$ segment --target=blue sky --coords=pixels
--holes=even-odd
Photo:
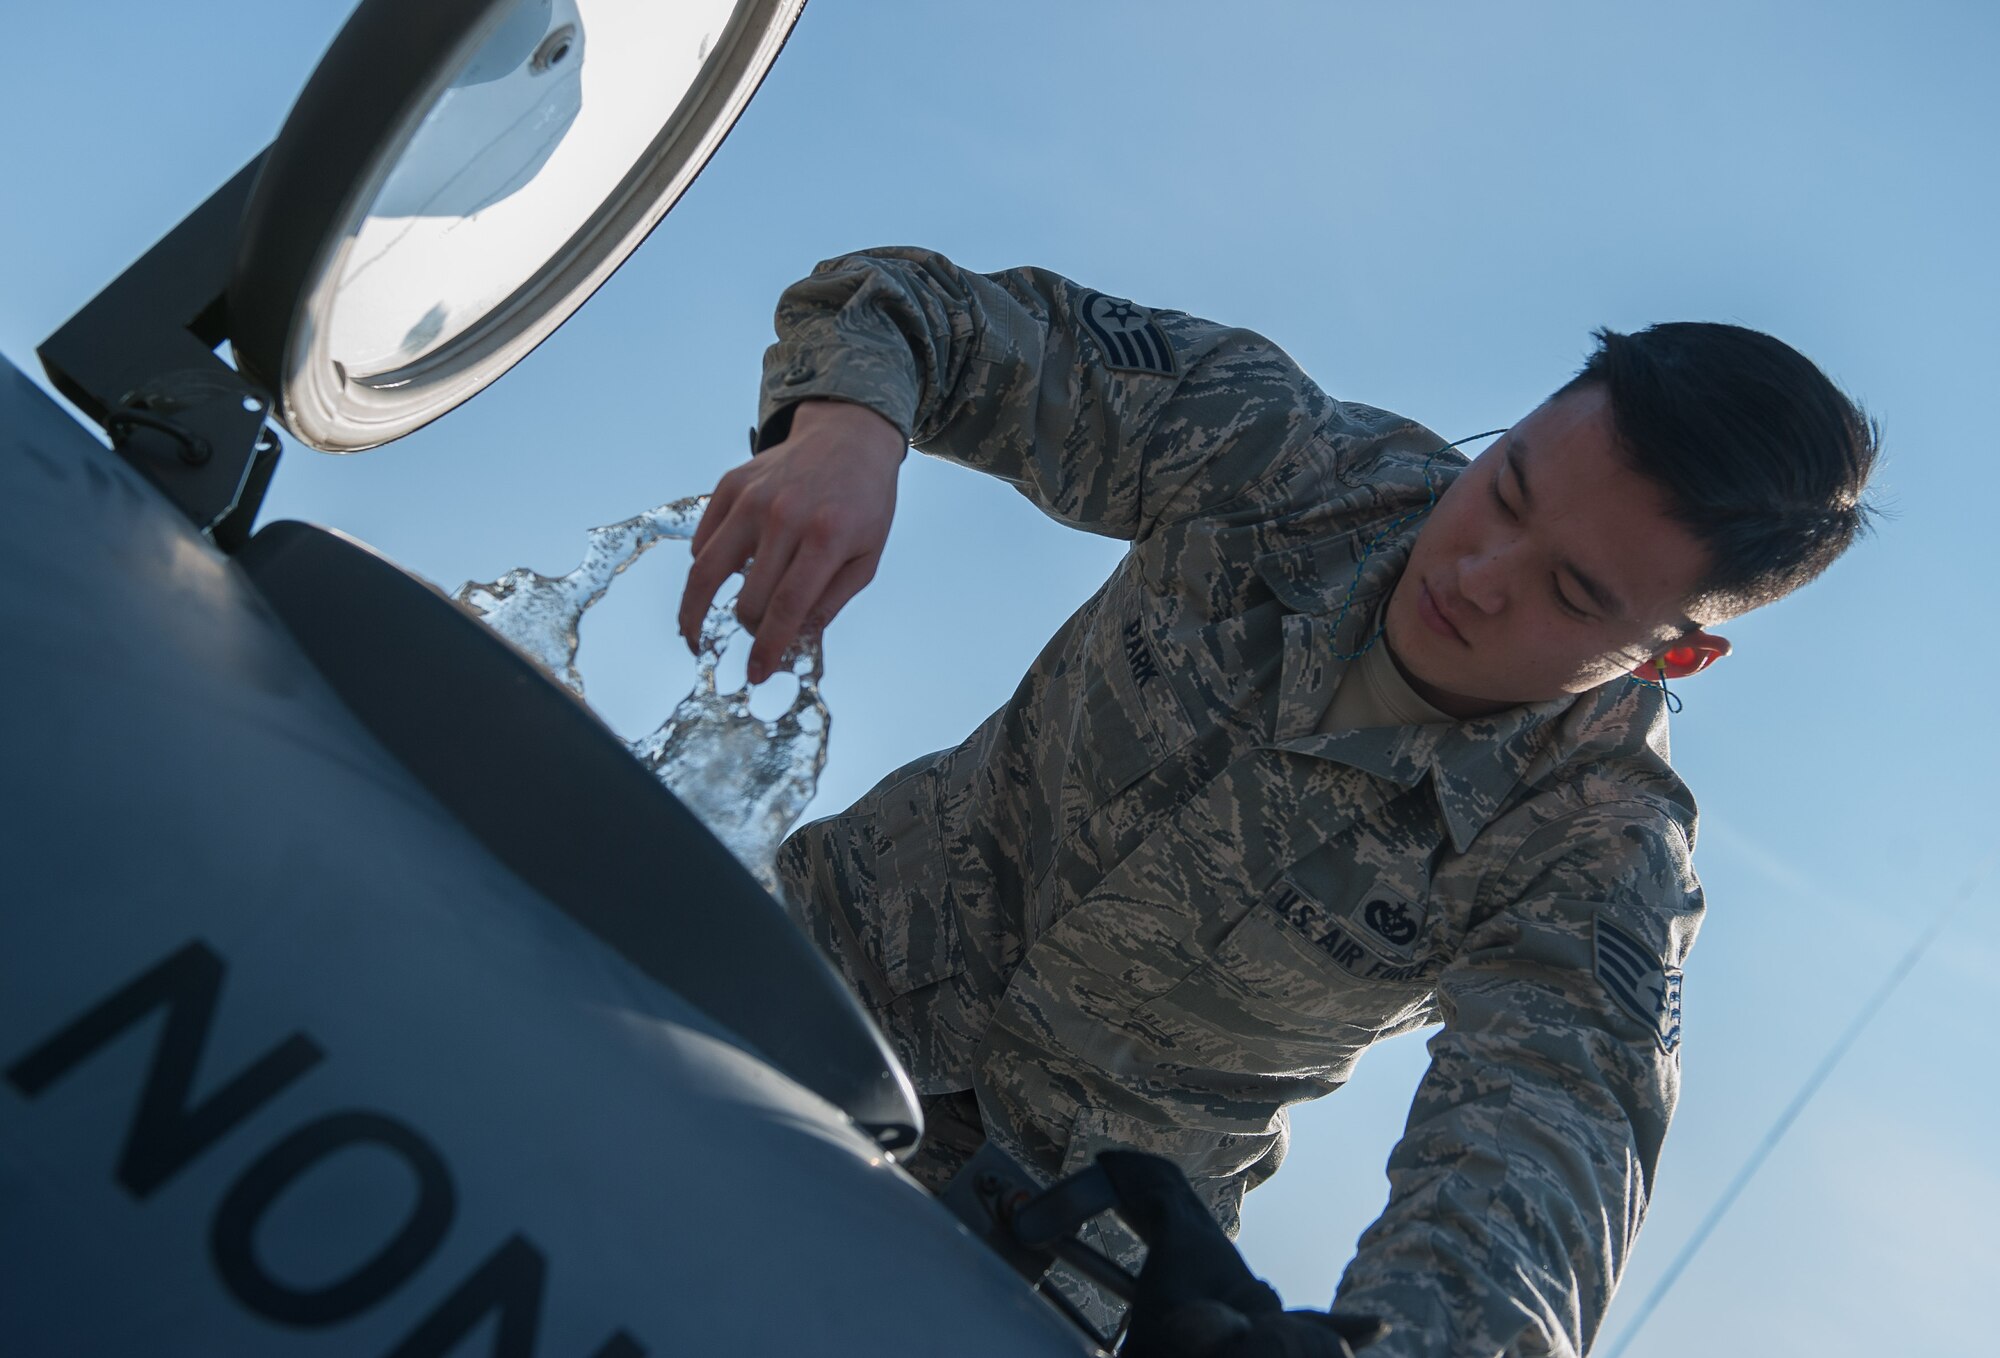
[[[1684,318],[1729,320],[1776,332],[1812,355],[1883,419],[1882,529],[1810,589],[1737,625],[1738,655],[1685,688],[1674,754],[1704,806],[1698,858],[1711,910],[1686,980],[1685,1086],[1648,1229],[1605,1330],[1610,1342],[1810,1068],[1991,844],[1998,739],[1983,694],[1997,668],[1987,549],[2000,476],[1984,444],[2000,344],[1993,234],[2000,10],[1979,3],[1239,4],[814,0],[770,80],[702,179],[618,277],[519,369],[460,411],[395,446],[345,459],[288,451],[268,512],[340,526],[448,588],[522,564],[563,572],[580,558],[584,529],[711,486],[742,454],[775,295],[819,258],[870,243],[925,243],[979,269],[1041,263],[1109,292],[1251,326],[1277,339],[1334,394],[1404,411],[1451,437],[1511,422],[1575,368],[1592,327]],[[1638,1358],[1687,1350],[1970,1353],[1987,1348],[2000,1175],[1987,1151],[2000,1110],[1983,1027],[2000,1008],[2000,885],[1988,877],[1867,1033],[1628,1352]],[[33,345],[265,143],[349,7],[340,0],[194,0],[171,7],[110,1],[12,15],[5,120],[0,352],[34,372]],[[828,639],[832,750],[818,811],[837,809],[907,758],[955,742],[1008,693],[1046,636],[1115,563],[1119,545],[1060,529],[1000,484],[913,456],[882,573]],[[1425,1056],[1408,1038],[1370,1055],[1351,1088],[1298,1113],[1291,1163],[1246,1205],[1245,1252],[1295,1305],[1320,1305],[1386,1189],[1380,1169]],[[630,735],[652,728],[692,675],[670,625],[685,553],[670,545],[645,560],[586,624],[581,665],[599,710]]]

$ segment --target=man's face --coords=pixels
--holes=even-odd
[[[1423,527],[1389,602],[1386,623],[1390,652],[1421,696],[1452,716],[1465,717],[1582,692],[1628,672],[1698,632],[1684,610],[1707,569],[1709,554],[1688,529],[1669,515],[1665,494],[1627,464],[1617,448],[1608,395],[1599,386],[1586,386],[1540,406],[1494,443],[1445,491]]]

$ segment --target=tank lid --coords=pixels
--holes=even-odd
[[[303,442],[329,452],[361,451],[409,433],[478,393],[549,335],[625,260],[683,193],[737,119],[784,43],[806,0],[517,0],[363,0],[313,74],[264,160],[246,210],[228,300],[234,357],[245,375],[278,395],[276,415]]]

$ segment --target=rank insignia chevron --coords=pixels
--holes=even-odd
[[[1168,339],[1149,311],[1129,301],[1092,292],[1085,295],[1078,306],[1078,313],[1103,352],[1104,366],[1110,369],[1145,372],[1169,376],[1177,372],[1176,359]]]
[[[1637,938],[1599,917],[1594,924],[1595,973],[1606,990],[1621,1007],[1651,1029],[1663,1052],[1672,1054],[1679,1045],[1681,1034],[1682,969],[1665,967]]]

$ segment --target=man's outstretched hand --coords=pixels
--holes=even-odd
[[[796,406],[786,440],[727,473],[717,485],[692,541],[693,560],[679,612],[679,630],[691,649],[697,648],[702,620],[722,583],[749,563],[736,605],[737,616],[755,638],[747,668],[753,685],[767,679],[802,632],[821,630],[875,574],[894,514],[897,471],[908,447],[896,426],[863,406],[836,401],[808,400]]]
[[[1353,1358],[1353,1351],[1379,1337],[1384,1328],[1372,1317],[1350,1317],[1310,1311],[1285,1311],[1275,1290],[1254,1276],[1174,1163],[1157,1156],[1132,1151],[1105,1151],[1096,1158],[1113,1186],[1118,1214],[1148,1246],[1121,1358]]]

